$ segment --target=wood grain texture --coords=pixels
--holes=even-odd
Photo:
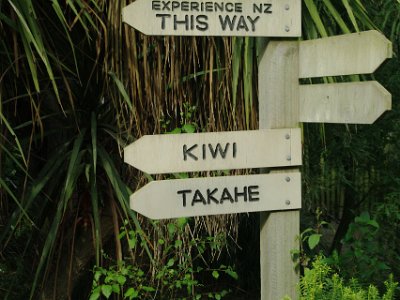
[[[300,85],[299,94],[300,92],[300,122],[306,122],[335,123],[371,124],[387,110],[391,110],[391,94],[381,85],[374,80],[369,82],[357,82],[328,84]]]
[[[260,129],[271,128],[293,128],[299,126],[298,79],[298,42],[275,42],[270,42],[259,64],[259,103]],[[298,210],[280,212],[264,212],[260,214],[260,256],[261,278],[261,300],[271,300],[282,299],[286,294],[293,299],[297,299],[297,285],[299,277],[295,270],[295,266],[291,258],[291,251],[300,249],[298,238],[300,231],[300,215]]]
[[[372,73],[388,58],[392,57],[392,43],[382,34],[374,30],[342,35],[300,42],[299,51],[299,78],[307,78],[329,76],[335,76],[357,74],[367,74]]]

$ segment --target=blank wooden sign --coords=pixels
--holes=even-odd
[[[305,78],[359,74],[365,74],[372,73],[388,58],[392,57],[392,43],[382,34],[374,30],[362,32],[342,35],[312,40],[301,41],[299,47],[299,78]]]
[[[307,78],[372,73],[388,58],[392,57],[392,43],[383,35],[376,30],[362,32],[299,42],[299,78]],[[299,122],[339,123],[371,124],[385,111],[391,109],[391,94],[381,85],[375,81],[359,82],[324,84],[308,84],[299,86]]]
[[[300,99],[300,112],[299,117],[301,122],[347,123],[364,124],[371,124],[387,110],[391,110],[391,94],[376,81],[371,81],[367,82],[357,82],[328,84],[300,85],[299,89]]]

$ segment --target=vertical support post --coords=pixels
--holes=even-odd
[[[259,64],[259,125],[260,129],[289,128],[299,127],[299,99],[298,94],[299,84],[298,80],[299,60],[298,41],[270,41]],[[294,263],[291,256],[291,250],[299,249],[300,215],[299,210],[280,212],[260,212],[260,256],[261,278],[261,300],[273,300],[282,299],[285,295],[297,300],[297,286],[300,276],[296,273]]]

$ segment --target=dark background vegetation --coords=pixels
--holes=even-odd
[[[129,194],[152,179],[181,178],[205,174],[174,174],[152,178],[124,164],[122,158],[122,148],[145,134],[257,129],[257,62],[260,47],[267,39],[203,37],[148,37],[121,23],[121,9],[131,1],[80,0],[64,1],[0,0],[0,297],[6,299],[83,299],[100,297],[133,298],[136,292],[140,299],[150,298],[169,299],[203,294],[212,297],[258,297],[259,281],[259,255],[258,214],[209,217],[152,222],[131,211],[128,204]],[[302,13],[303,39],[310,39],[371,29],[380,29],[393,43],[394,54],[373,76],[393,94],[393,108],[372,125],[303,124],[304,148],[301,251],[295,254],[301,271],[308,267],[318,253],[323,253],[332,268],[345,279],[356,278],[361,285],[373,284],[382,289],[384,280],[392,273],[395,281],[400,281],[400,147],[399,104],[400,68],[397,55],[399,46],[400,4],[392,0],[354,1],[304,0]],[[339,77],[336,81],[350,81],[355,77]]]

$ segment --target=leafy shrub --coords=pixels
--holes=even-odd
[[[389,300],[396,299],[395,296],[396,290],[398,283],[393,281],[393,276],[389,276],[388,280],[384,282],[385,288],[384,292],[381,296],[378,290],[373,284],[366,287],[361,286],[356,279],[352,279],[347,283],[339,274],[335,273],[322,256],[318,256],[312,264],[312,268],[306,268],[303,277],[301,278],[299,286],[300,300],[326,300],[330,299],[341,300]]]
[[[237,280],[238,276],[232,266],[220,265],[216,268],[209,266],[206,262],[207,251],[220,247],[225,241],[208,236],[187,239],[188,218],[180,218],[167,223],[165,235],[163,231],[156,244],[157,248],[161,253],[158,257],[154,256],[149,269],[145,270],[144,262],[131,262],[126,259],[119,263],[115,263],[108,267],[102,267],[96,266],[93,271],[94,275],[90,300],[96,300],[103,296],[108,299],[113,295],[117,296],[121,299],[200,299],[204,296],[210,299],[220,299],[229,294],[230,290],[212,287],[207,287],[198,279],[206,277],[208,281],[216,282],[222,278],[232,278]],[[129,249],[134,250],[138,245],[140,232],[131,230],[127,232],[123,228],[120,238],[127,238]],[[160,222],[154,222],[153,226],[161,232]]]

